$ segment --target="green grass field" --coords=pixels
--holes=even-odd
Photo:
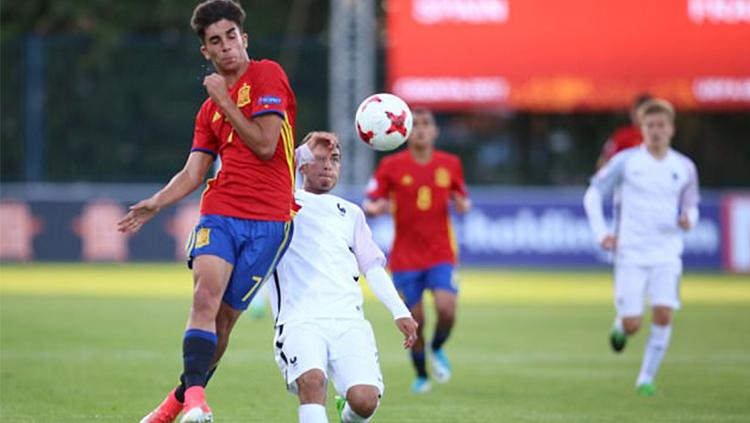
[[[643,332],[633,339],[623,355],[617,356],[609,351],[606,337],[613,315],[609,274],[597,273],[465,270],[461,272],[461,297],[458,324],[446,349],[454,364],[454,379],[447,385],[436,385],[428,395],[414,396],[407,391],[413,375],[399,336],[383,306],[370,299],[366,313],[375,328],[387,390],[375,421],[398,422],[750,422],[750,278],[724,275],[685,275],[682,288],[684,308],[677,314],[673,339],[657,382],[659,392],[655,398],[638,398],[633,389],[647,333]],[[133,265],[111,266],[61,265],[4,265],[0,271],[0,403],[0,420],[11,422],[136,422],[174,386],[181,369],[181,339],[188,310],[191,285],[189,272],[180,265]],[[245,315],[236,328],[228,352],[207,393],[218,422],[296,422],[297,399],[287,394],[272,355],[272,319],[254,320]],[[333,403],[329,401],[329,416],[334,422]]]

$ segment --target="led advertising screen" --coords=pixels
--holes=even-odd
[[[610,110],[627,108],[636,95],[647,92],[669,99],[680,110],[750,110],[750,0],[390,0],[387,4],[387,82],[389,90],[410,102],[444,110],[505,108],[538,111]]]

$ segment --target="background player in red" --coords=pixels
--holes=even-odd
[[[631,106],[630,113],[631,124],[619,128],[607,139],[602,148],[599,158],[597,159],[596,168],[599,169],[605,165],[613,156],[621,151],[641,144],[643,140],[638,119],[637,111],[640,106],[652,98],[651,94],[642,94],[635,98]]]
[[[190,238],[188,263],[193,270],[194,285],[192,306],[183,343],[184,370],[180,386],[172,391],[157,409],[144,418],[142,422],[172,422],[182,410],[182,422],[213,422],[213,416],[205,401],[204,387],[226,347],[230,331],[259,288],[272,272],[287,247],[292,235],[291,217],[294,210],[293,194],[295,173],[294,156],[294,129],[296,101],[285,74],[277,63],[266,60],[256,61],[249,58],[247,51],[248,36],[241,28],[246,14],[239,4],[229,0],[209,0],[197,5],[190,22],[201,42],[200,50],[205,59],[211,61],[217,73],[206,76],[203,83],[209,96],[196,116],[193,146],[185,167],[159,192],[131,207],[130,211],[119,223],[119,230],[128,233],[135,232],[162,209],[182,199],[201,185],[216,156],[221,155],[222,167],[216,178],[209,180],[201,201],[201,218]]]
[[[407,142],[408,149],[391,155],[382,160],[371,180],[363,207],[366,214],[374,216],[393,210],[395,222],[395,238],[389,261],[395,285],[419,325],[418,338],[410,352],[417,376],[411,388],[414,393],[428,392],[431,388],[426,370],[425,343],[423,334],[424,316],[422,301],[423,292],[426,288],[433,293],[438,319],[431,345],[433,377],[440,383],[450,380],[451,367],[442,347],[449,336],[454,323],[458,288],[454,276],[457,254],[457,247],[451,226],[449,208],[451,201],[458,213],[464,213],[472,207],[466,191],[461,163],[457,156],[434,149],[434,143],[439,133],[432,112],[423,108],[414,108],[413,113],[413,130]]]

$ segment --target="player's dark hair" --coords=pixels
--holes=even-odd
[[[412,113],[412,115],[421,114],[426,114],[430,116],[432,121],[435,122],[435,118],[434,114],[429,108],[422,106],[416,106],[411,109]]]
[[[204,41],[205,31],[207,27],[223,19],[226,19],[233,22],[242,30],[246,14],[242,7],[239,3],[232,0],[206,0],[196,6],[193,12],[191,20],[191,27],[203,43]]]
[[[643,118],[647,115],[660,113],[664,113],[669,117],[670,121],[674,122],[675,116],[675,111],[672,105],[667,101],[662,99],[656,98],[652,98],[641,105],[638,109],[638,119],[642,121]]]

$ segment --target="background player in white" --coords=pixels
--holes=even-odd
[[[679,284],[682,268],[683,232],[697,224],[699,195],[697,171],[693,161],[669,147],[674,131],[675,111],[667,101],[652,98],[637,109],[645,144],[620,152],[594,176],[584,198],[584,205],[592,229],[601,247],[614,252],[614,280],[617,315],[610,337],[612,347],[617,353],[625,347],[627,337],[639,331],[644,309],[644,294],[648,296],[653,310],[651,332],[648,340],[636,386],[638,393],[648,396],[655,394],[654,379],[670,341],[673,310],[680,308]],[[603,215],[603,197],[610,195],[619,188],[620,202],[614,232],[607,228]]]
[[[302,208],[295,218],[295,234],[288,250],[274,274],[270,298],[276,320],[276,338],[274,342],[277,362],[290,392],[300,397],[299,422],[327,422],[325,407],[327,380],[332,380],[338,393],[337,408],[343,422],[368,422],[376,410],[384,388],[374,336],[370,324],[364,317],[362,292],[359,283],[360,274],[364,274],[370,287],[377,297],[392,313],[396,326],[405,336],[404,347],[409,349],[416,339],[417,323],[397,293],[385,269],[386,258],[374,242],[363,212],[357,205],[329,193],[337,183],[340,165],[339,145],[334,133],[314,132],[307,135],[304,144],[297,149],[297,163],[303,178],[303,189],[296,191],[295,198]]]

